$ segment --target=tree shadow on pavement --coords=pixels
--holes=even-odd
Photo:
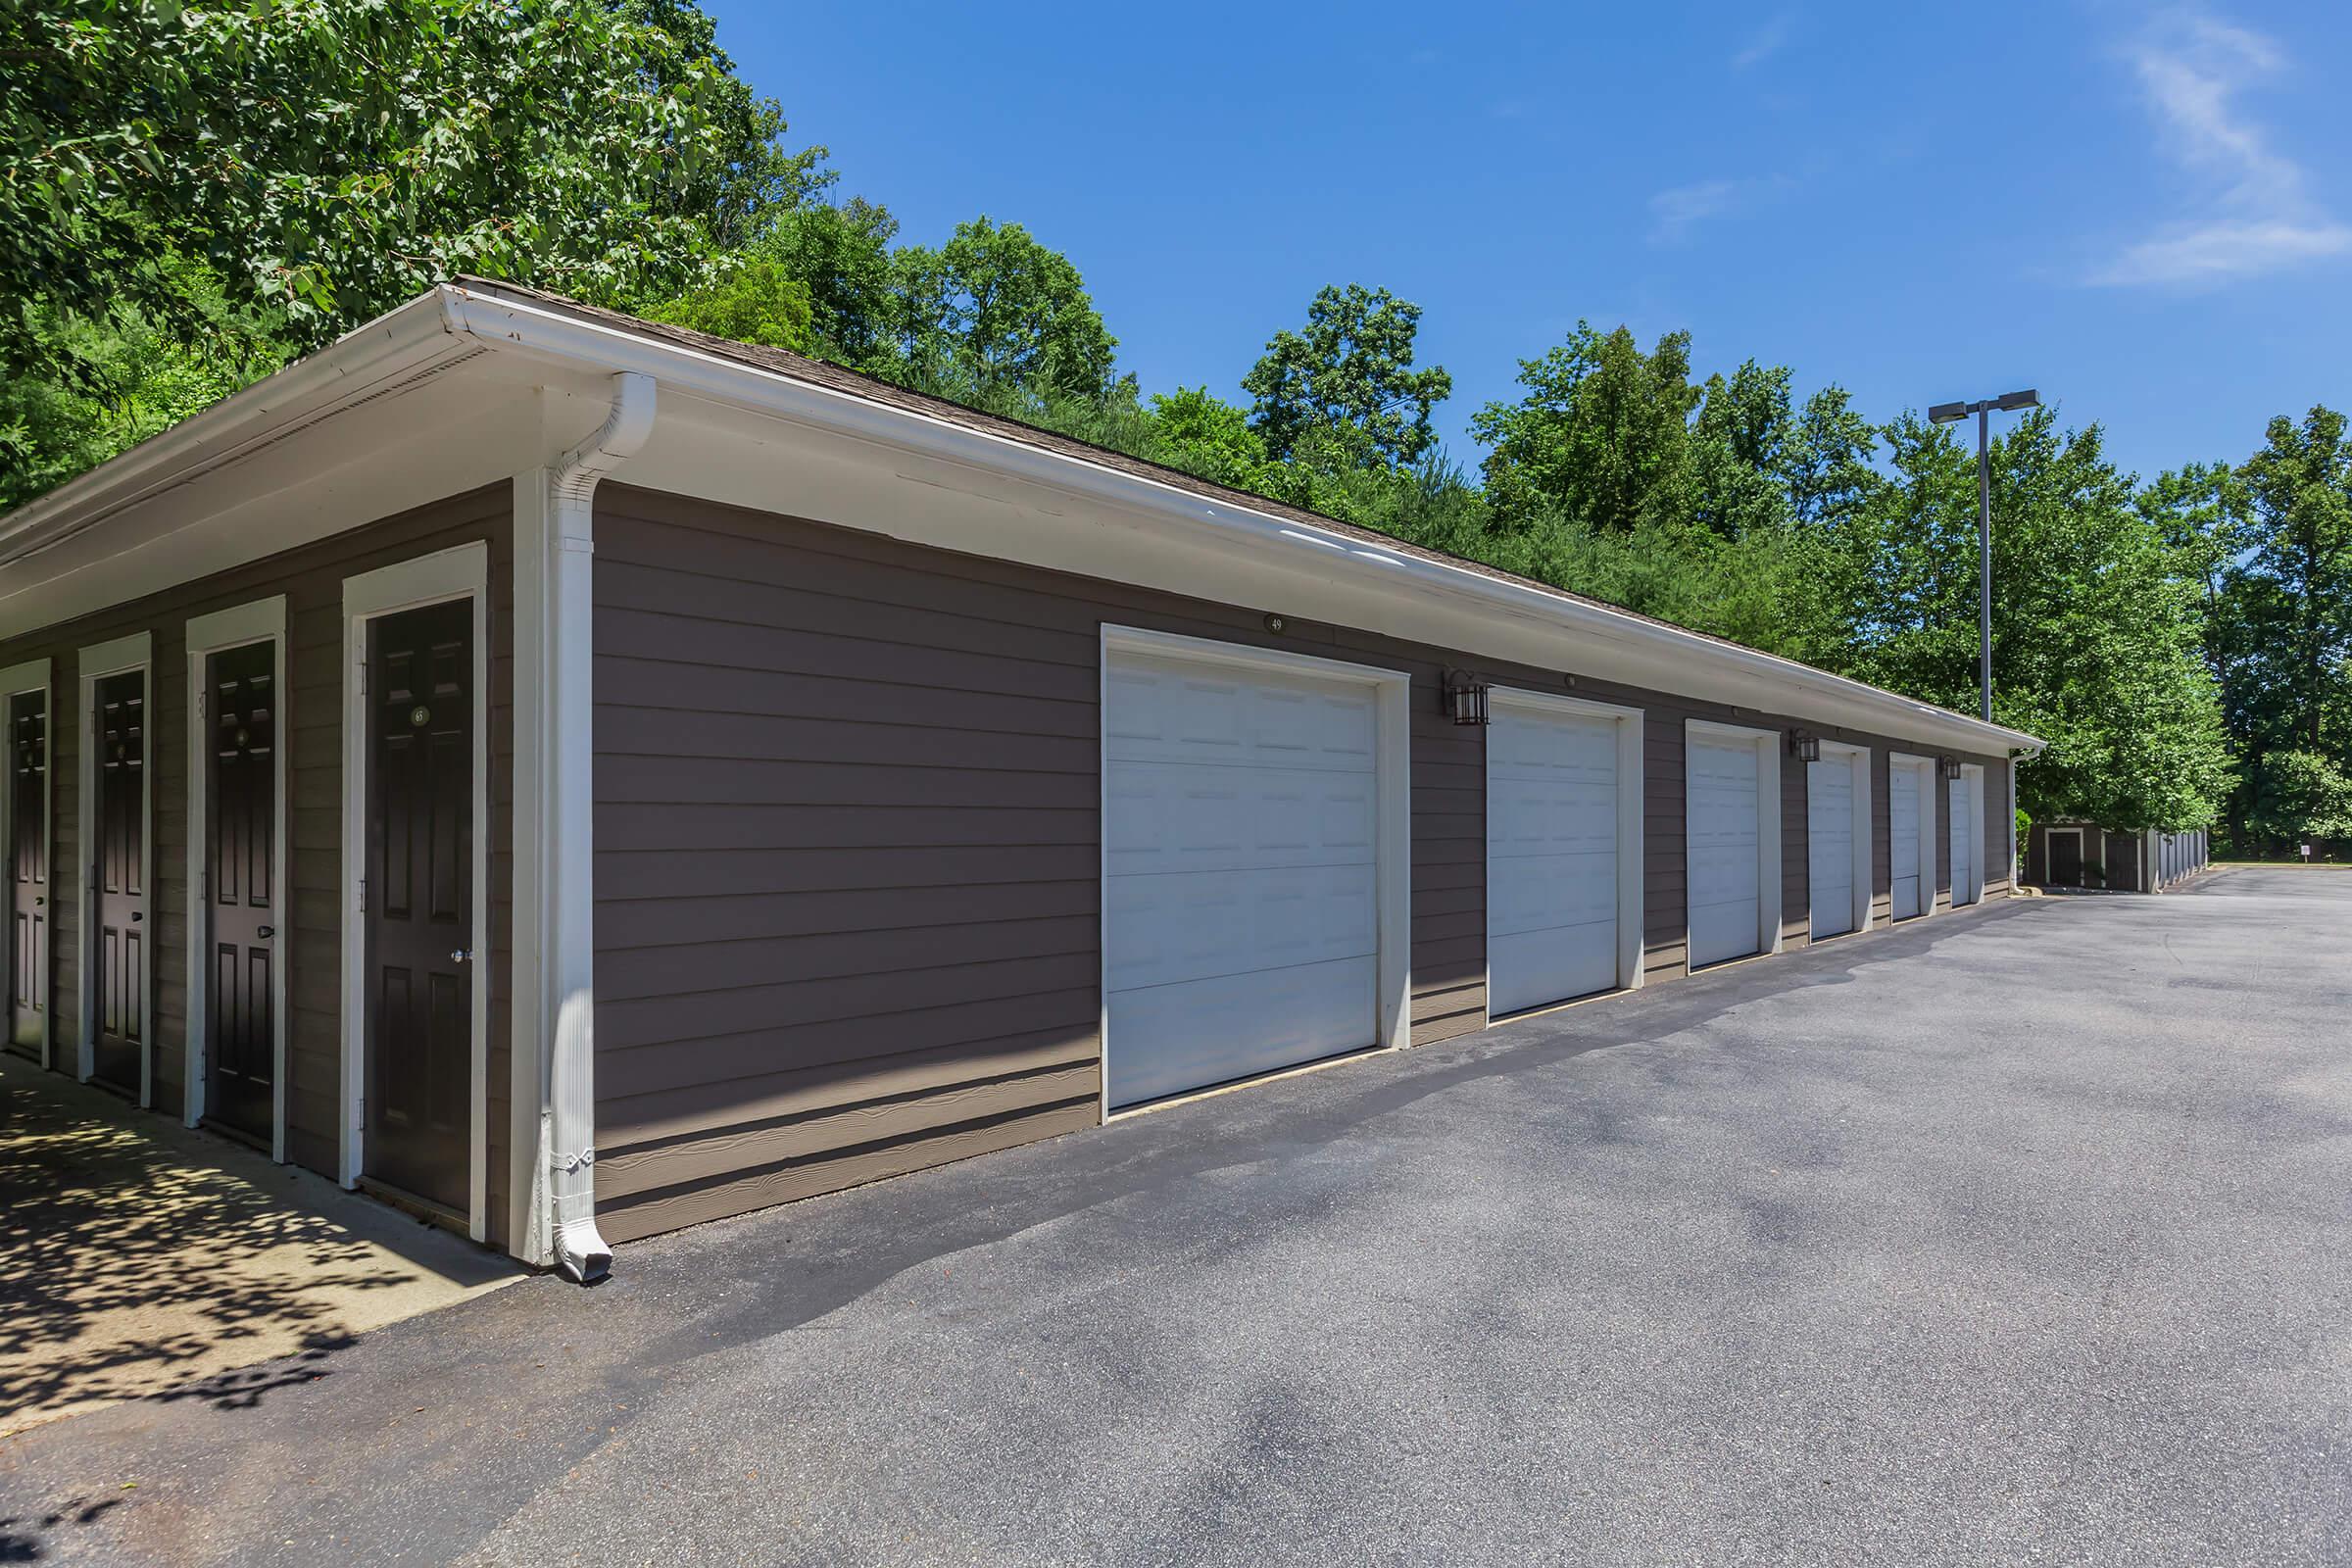
[[[94,1403],[136,1397],[201,1400],[220,1408],[249,1408],[276,1389],[321,1377],[323,1362],[363,1329],[404,1314],[367,1298],[449,1282],[303,1200],[302,1179],[244,1151],[218,1146],[18,1060],[0,1067],[0,1436]]]

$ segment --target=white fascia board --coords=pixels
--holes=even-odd
[[[482,341],[613,371],[635,369],[691,395],[1103,503],[1178,517],[1263,558],[1308,558],[1311,571],[1389,574],[1409,591],[1473,603],[1488,616],[1500,611],[1639,650],[1659,669],[1651,682],[1673,690],[1676,667],[1748,678],[1757,704],[1788,712],[1803,697],[1803,717],[1936,739],[1962,749],[1998,754],[2041,750],[2037,738],[1892,694],[1774,655],[1722,643],[1625,612],[1456,565],[1404,554],[1070,456],[1048,451],[922,413],[874,402],[738,361],[638,334],[515,297],[452,285],[443,290],[452,318]]]

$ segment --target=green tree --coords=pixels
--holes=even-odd
[[[1241,384],[1253,397],[1252,421],[1270,454],[1285,461],[1296,456],[1320,433],[1349,430],[1359,433],[1364,461],[1410,468],[1434,448],[1433,409],[1451,394],[1451,377],[1443,368],[1413,368],[1420,308],[1379,288],[1324,286],[1310,304],[1303,331],[1278,330]]]
[[[894,366],[897,312],[891,245],[899,227],[896,219],[884,208],[854,197],[843,204],[808,204],[779,212],[751,248],[750,255],[774,262],[805,288],[809,300],[811,351],[850,368],[886,375]]]
[[[179,5],[173,0],[26,0],[0,12],[0,285],[15,308],[0,314],[0,350],[13,373],[66,374],[74,368],[59,336],[39,330],[39,307],[92,320],[126,303],[169,329],[200,326],[201,309],[154,260],[156,234],[212,266],[232,291],[282,308],[293,339],[314,345],[459,271],[510,276],[606,302],[660,297],[690,282],[716,237],[749,230],[767,202],[797,200],[809,168],[777,150],[781,118],[743,88],[711,44],[710,19],[684,0],[274,0],[269,5]]]
[[[687,327],[743,343],[799,351],[809,346],[811,313],[808,288],[777,262],[754,259],[737,265],[711,282],[642,312],[649,319]]]
[[[28,374],[0,378],[0,512],[15,507],[216,403],[283,363],[289,352],[273,336],[277,321],[267,313],[237,310],[207,268],[168,254],[157,263],[197,315],[200,330],[161,324],[134,305],[122,304],[94,318],[69,315],[46,303],[26,308],[33,328],[80,368],[72,376]]]
[[[2228,781],[2228,754],[2214,683],[2202,660],[2195,590],[2159,528],[2136,506],[2132,482],[2106,459],[2098,427],[2061,432],[2051,410],[2033,414],[1994,444],[1994,717],[2048,740],[2048,751],[2019,775],[2024,807],[2037,819],[2086,818],[2126,829],[2201,827],[2211,822]],[[1849,630],[1839,666],[1861,678],[1968,712],[1977,706],[1977,563],[1975,460],[1948,429],[1908,415],[1886,428],[1895,478],[1845,530]]]
[[[1729,376],[1711,375],[1704,384],[1690,435],[1691,519],[1721,536],[1734,538],[1794,521],[1787,476],[1795,436],[1790,370],[1786,368],[1765,368],[1750,359]]]
[[[2320,406],[2298,422],[2282,416],[2271,420],[2264,445],[2240,470],[2251,508],[2246,589],[2256,597],[2254,613],[2266,632],[2267,662],[2290,715],[2291,732],[2305,751],[2340,757],[2351,739],[2337,727],[2345,712],[2345,666],[2352,654],[2352,447],[2344,416]]]
[[[1808,397],[1797,416],[1782,459],[1791,514],[1800,524],[1837,526],[1845,522],[1876,501],[1886,480],[1874,465],[1879,443],[1879,429],[1852,408],[1850,394],[1835,385]]]
[[[1019,223],[1000,224],[984,217],[960,224],[943,247],[905,246],[893,255],[897,359],[912,385],[953,394],[963,387],[984,398],[1016,391],[1039,398],[1101,402],[1119,394],[1113,364],[1116,343],[1089,296],[1078,270],[1063,256],[1042,245]]]
[[[1518,380],[1527,391],[1516,404],[1490,403],[1473,418],[1472,433],[1492,449],[1484,467],[1487,490],[1503,527],[1525,527],[1549,512],[1596,529],[1628,530],[1685,521],[1689,517],[1691,464],[1690,418],[1704,394],[1690,384],[1690,335],[1668,332],[1647,355],[1623,325],[1605,335],[1582,321],[1564,343],[1536,360],[1521,361]]]
[[[2287,850],[2316,839],[2352,839],[2352,773],[2335,759],[2314,752],[2292,749],[2274,753],[2266,759],[2248,811],[2248,826],[2257,841]]]

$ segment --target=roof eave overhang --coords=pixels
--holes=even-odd
[[[1764,653],[1704,637],[1596,604],[1416,555],[1385,550],[1361,539],[925,414],[803,381],[769,368],[638,333],[496,289],[452,284],[441,287],[355,330],[319,352],[0,519],[0,567],[88,531],[174,487],[293,436],[319,420],[487,350],[533,357],[574,376],[638,372],[695,398],[1188,524],[1202,539],[1323,573],[1342,572],[1639,651],[1663,670],[1686,668],[1792,698],[1767,706],[1802,714],[1835,711],[1837,722],[1982,753],[2032,756],[2043,749],[2037,738]]]
[[[368,399],[475,352],[477,347],[450,314],[447,291],[435,290],[355,329],[318,352],[243,390],[0,518],[0,568],[81,534],[179,484],[242,459]]]
[[[1832,703],[1854,728],[1880,726],[1908,737],[1931,735],[1953,748],[1999,755],[2039,753],[2043,742],[2029,734],[1913,700],[1771,654],[1719,641],[1592,603],[1415,555],[1389,551],[1311,525],[920,413],[808,383],[760,367],[648,336],[495,290],[448,285],[450,316],[479,339],[581,365],[652,374],[664,385],[698,397],[975,467],[1220,531],[1242,549],[1313,560],[1316,569],[1375,573],[1431,592],[1648,650],[1662,661],[1720,668]]]

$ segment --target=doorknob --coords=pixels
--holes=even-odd
[[[143,921],[143,911],[134,911],[129,916],[129,920],[134,923]]]
[[[452,951],[450,957],[453,963],[463,963],[469,960],[472,956],[470,951],[461,949]]]
[[[269,925],[263,925],[258,928],[257,937],[261,940],[270,940],[275,936],[274,926]]]

